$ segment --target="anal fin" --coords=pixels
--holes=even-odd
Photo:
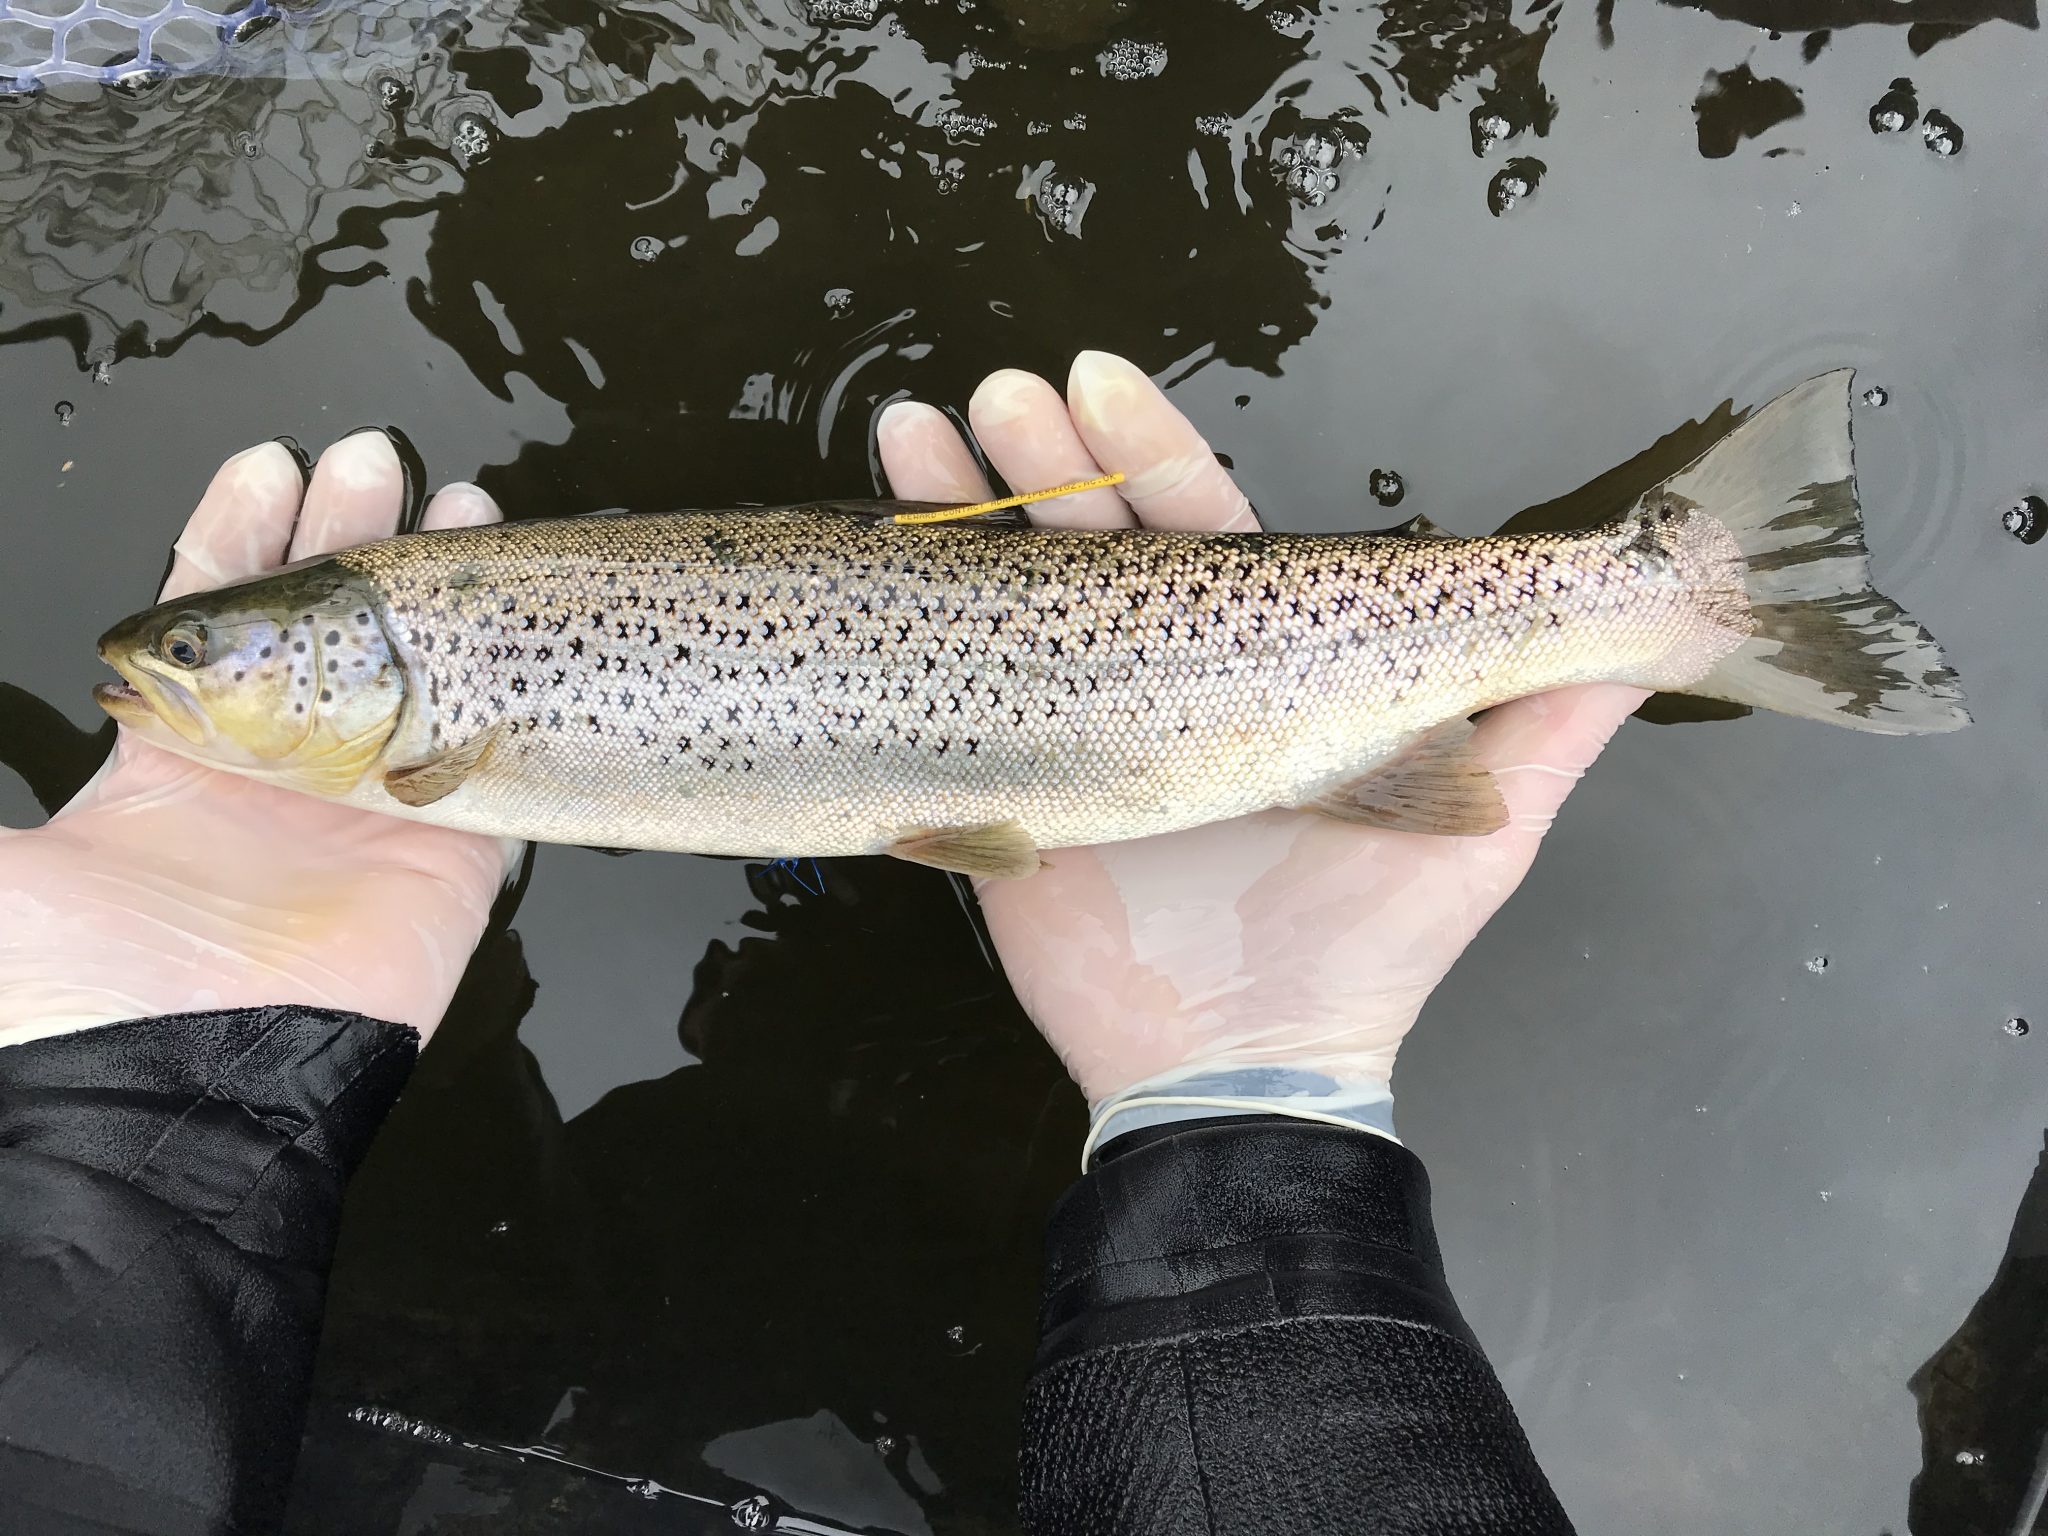
[[[1471,724],[1460,718],[1415,738],[1403,750],[1359,777],[1333,787],[1300,808],[1359,825],[1449,836],[1482,836],[1506,826],[1509,816],[1496,779],[1470,754]]]
[[[895,839],[886,850],[893,857],[974,877],[1021,878],[1037,873],[1041,865],[1038,849],[1019,823],[1013,820],[977,826],[919,830]]]
[[[416,808],[433,804],[450,794],[485,764],[503,729],[502,725],[494,725],[462,743],[416,763],[387,771],[383,781],[386,791],[402,804]]]

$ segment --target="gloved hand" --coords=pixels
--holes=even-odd
[[[1586,685],[1509,703],[1479,721],[1472,749],[1500,781],[1511,824],[1487,838],[1438,837],[1357,827],[1308,813],[1278,810],[1143,840],[1047,852],[1038,876],[979,886],[989,927],[1015,992],[1095,1107],[1095,1135],[1231,1105],[1391,1129],[1389,1089],[1396,1053],[1427,998],[1477,932],[1521,882],[1564,797],[1646,693],[1618,685]],[[989,461],[1018,492],[1122,472],[1124,484],[1039,504],[1030,513],[1045,525],[1246,530],[1259,526],[1250,505],[1198,433],[1137,367],[1104,353],[1084,353],[1074,361],[1065,400],[1045,381],[1015,370],[992,374],[973,395],[968,418]],[[894,491],[913,500],[976,502],[993,494],[948,418],[926,405],[892,405],[878,427],[882,460]],[[1209,1100],[1209,1105],[1157,1105],[1158,1099]]]
[[[444,1011],[520,846],[358,811],[189,763],[121,733],[105,768],[41,829],[0,832],[0,1045],[104,1022],[183,1011],[293,1002],[350,1010],[431,1031]],[[221,466],[180,538],[165,597],[232,583],[286,562],[389,535],[397,526],[404,500],[403,469],[389,438],[374,430],[346,437],[323,454],[308,487],[290,453],[276,442],[252,448]],[[494,522],[499,510],[480,489],[456,484],[441,491],[425,511],[425,527]]]

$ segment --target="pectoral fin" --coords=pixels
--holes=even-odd
[[[433,804],[450,794],[486,763],[499,738],[503,725],[495,725],[462,743],[419,762],[387,771],[383,781],[387,792],[401,803],[416,808]]]
[[[1507,825],[1508,813],[1495,778],[1470,755],[1471,724],[1458,719],[1414,739],[1405,749],[1358,778],[1336,786],[1301,808],[1360,825],[1450,836],[1481,836]]]
[[[904,860],[975,877],[1022,878],[1038,871],[1042,863],[1035,845],[1018,822],[1008,821],[978,826],[922,830],[904,835],[890,844],[886,852]]]

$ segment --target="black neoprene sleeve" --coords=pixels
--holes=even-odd
[[[1289,1536],[1310,1532],[1550,1536],[1572,1529],[1536,1463],[1502,1388],[1450,1297],[1431,1220],[1422,1164],[1398,1143],[1368,1133],[1276,1118],[1232,1118],[1134,1132],[1109,1142],[1095,1168],[1060,1201],[1050,1225],[1040,1347],[1026,1395],[1021,1469],[1025,1528],[1035,1536]]]

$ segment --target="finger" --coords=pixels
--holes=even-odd
[[[1127,477],[1120,490],[1143,526],[1236,532],[1256,530],[1259,524],[1248,500],[1216,458],[1206,441],[1141,370],[1124,358],[1088,350],[1077,355],[1069,376],[1068,399],[1075,427],[1096,462],[1106,471],[1121,472]]]
[[[421,531],[485,525],[502,521],[502,512],[493,499],[478,486],[465,482],[458,482],[445,487],[431,499],[420,522]]]
[[[371,429],[347,436],[329,447],[317,462],[291,545],[291,558],[298,559],[346,548],[394,533],[403,510],[405,495],[403,466],[391,441],[382,431]]]
[[[283,563],[305,487],[293,454],[273,441],[241,452],[221,465],[174,545],[174,558],[161,595],[166,600],[246,579]]]
[[[917,401],[898,401],[885,409],[877,426],[878,447],[888,483],[896,495],[907,500],[965,504],[991,499],[993,494],[977,462],[951,421],[935,408]]]
[[[1104,472],[1080,437],[1064,398],[1045,380],[1021,370],[1000,370],[984,380],[971,398],[968,415],[975,437],[1002,478],[1018,493],[1097,478]],[[1096,489],[1036,504],[1027,509],[1034,524],[1059,527],[1129,528],[1137,522],[1127,502],[1112,489]]]
[[[1513,825],[1543,832],[1568,794],[1625,720],[1650,696],[1646,690],[1618,684],[1587,684],[1516,700],[1491,711],[1478,723],[1471,743],[1475,758],[1496,776]]]

